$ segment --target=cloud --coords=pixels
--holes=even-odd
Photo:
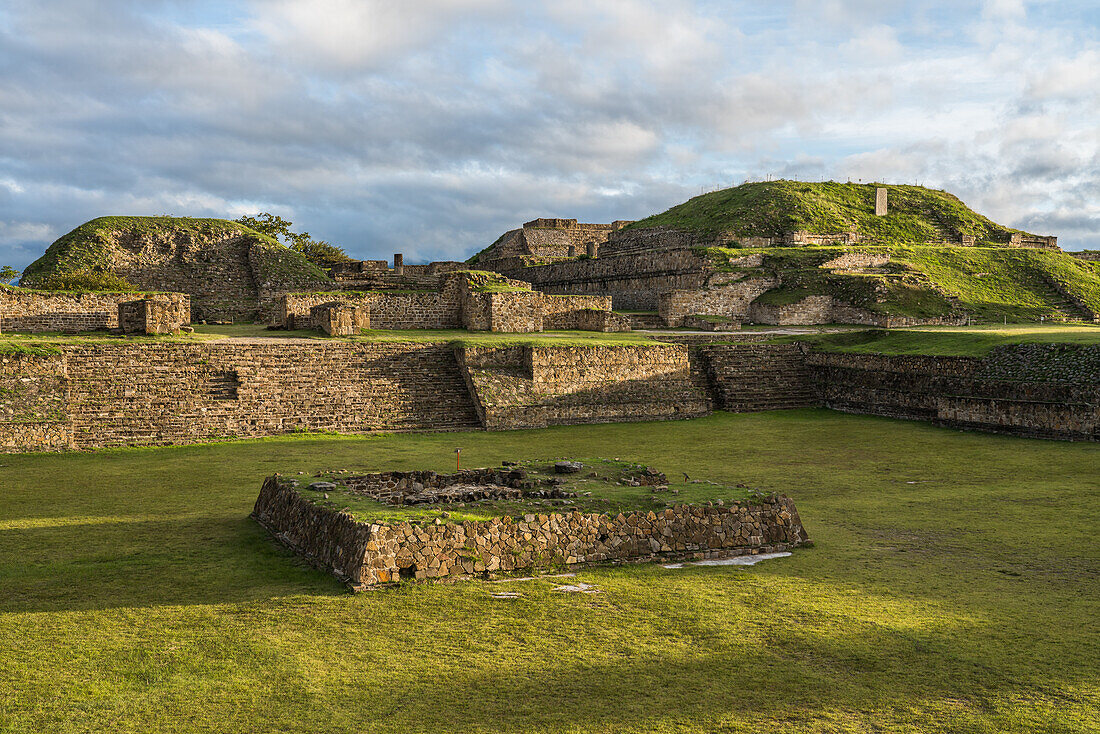
[[[659,212],[707,186],[772,175],[911,181],[948,188],[989,216],[1009,224],[1044,226],[1067,247],[1090,241],[1100,186],[1100,36],[1085,3],[987,3],[979,9],[938,1],[720,2],[712,0],[567,0],[544,4],[483,0],[427,0],[423,2],[257,0],[225,3],[49,0],[9,2],[0,18],[0,242],[0,261],[25,266],[55,237],[94,216],[113,213],[227,216],[270,210],[362,257],[464,258],[522,221],[541,215],[608,221]]]

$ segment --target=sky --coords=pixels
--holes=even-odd
[[[770,177],[911,183],[947,189],[993,220],[1040,234],[1056,234],[1065,249],[1100,248],[1100,5],[1094,0],[950,0],[815,0],[727,1],[557,0],[551,3],[492,0],[223,0],[0,0],[0,264],[23,268],[60,235],[100,215],[165,215],[233,218],[266,210],[358,257],[383,259],[403,251],[407,262],[466,258],[520,223],[542,215],[603,223],[655,214],[706,189]]]

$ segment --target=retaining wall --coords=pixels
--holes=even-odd
[[[710,263],[703,254],[690,249],[681,249],[566,260],[547,264],[526,266],[522,258],[503,260],[491,265],[493,269],[509,277],[528,282],[537,290],[550,294],[611,296],[616,310],[656,310],[658,306],[658,294],[673,289],[688,289],[705,287],[713,270]]]
[[[1045,438],[1100,441],[1100,348],[1069,345],[1027,345],[999,348],[984,359],[964,357],[898,356],[813,353],[808,358],[818,392],[825,406],[841,411],[929,421],[954,427]]]
[[[486,429],[497,430],[591,423],[689,418],[707,414],[709,407],[707,392],[693,379],[686,346],[653,344],[644,346],[463,348],[457,350],[458,361],[463,368],[480,417]]]
[[[251,515],[283,542],[318,567],[357,587],[397,581],[402,578],[427,579],[603,562],[716,557],[785,550],[809,540],[793,502],[785,495],[757,504],[712,507],[681,505],[659,511],[638,511],[614,515],[579,513],[529,514],[519,518],[503,517],[485,521],[432,525],[356,522],[351,516],[305,501],[290,483],[277,477],[266,479]]]
[[[119,305],[143,298],[143,293],[46,291],[18,288],[0,287],[0,331],[35,332],[55,331],[60,332],[76,332],[119,328]],[[190,323],[190,301],[187,295],[180,293],[149,294],[168,301],[173,311],[178,311],[178,320],[183,324]]]

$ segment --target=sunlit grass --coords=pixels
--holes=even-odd
[[[1099,446],[956,432],[922,424],[807,410],[748,415],[719,414],[692,421],[568,427],[521,432],[340,437],[291,437],[238,443],[78,454],[0,456],[0,731],[660,731],[1092,731],[1100,699],[1096,620],[1100,615],[1100,553],[1096,544]],[[273,542],[248,516],[264,475],[339,469],[451,469],[458,440],[468,467],[533,456],[603,456],[647,463],[673,476],[744,484],[793,496],[816,546],[751,568],[633,565],[582,570],[578,576],[602,594],[556,594],[560,579],[417,585],[353,596]],[[521,593],[518,599],[493,599],[502,589]]]

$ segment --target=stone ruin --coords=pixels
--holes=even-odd
[[[409,520],[358,520],[351,514],[305,497],[297,482],[277,475],[266,478],[251,515],[279,540],[315,566],[330,573],[356,590],[405,580],[458,578],[543,570],[584,564],[715,558],[781,552],[810,542],[795,506],[788,497],[776,495],[731,503],[682,504],[662,509],[615,512],[526,512],[520,516],[456,522]],[[519,467],[498,469],[478,469],[447,475],[424,471],[380,473],[339,478],[337,482],[313,482],[309,494],[345,492],[344,497],[357,494],[393,505],[445,504],[517,499],[526,492],[566,492],[552,483],[541,491]],[[665,482],[658,472],[647,471],[637,479]]]

